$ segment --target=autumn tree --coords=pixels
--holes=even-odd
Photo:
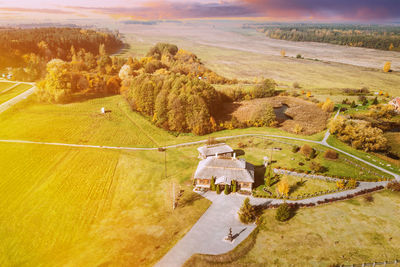
[[[279,196],[288,196],[290,187],[286,177],[285,177],[278,183],[277,188],[277,192]]]
[[[38,84],[36,93],[38,97],[38,99],[42,101],[55,103],[59,102],[63,102],[69,99],[72,93],[71,90],[70,80],[68,75],[69,73],[69,69],[68,65],[65,61],[58,59],[54,59],[47,63],[47,73],[45,79]]]
[[[325,102],[323,104],[321,108],[323,111],[328,112],[332,112],[334,109],[335,104],[329,99],[331,98],[327,98]]]
[[[391,61],[390,63],[389,61],[385,63],[383,69],[384,72],[389,72],[391,69]]]
[[[286,51],[283,49],[281,49],[280,54],[283,58],[284,57],[286,56]]]

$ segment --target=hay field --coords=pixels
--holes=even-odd
[[[342,88],[360,88],[365,86],[376,91],[382,90],[394,95],[399,90],[400,72],[384,73],[380,70],[386,61],[392,61],[393,69],[400,70],[399,62],[400,53],[316,43],[307,43],[268,39],[262,34],[255,32],[251,29],[241,29],[241,23],[235,22],[226,22],[202,21],[201,23],[195,22],[185,22],[180,24],[168,23],[163,23],[155,25],[120,25],[120,30],[126,37],[125,41],[132,45],[125,55],[140,56],[145,55],[149,48],[158,42],[168,42],[177,44],[180,48],[191,51],[198,55],[206,65],[218,73],[227,77],[251,80],[255,77],[273,78],[282,85],[291,86],[294,82],[298,82],[304,90],[318,90],[318,94],[328,94]],[[285,49],[287,57],[283,58],[279,55],[281,49]],[[297,59],[293,57],[299,53],[307,59]]]

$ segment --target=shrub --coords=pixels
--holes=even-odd
[[[336,185],[338,189],[344,189],[346,185],[345,181],[341,180],[340,180],[336,182]]]
[[[301,88],[300,84],[298,82],[294,82],[293,84],[293,88],[297,89]]]
[[[256,213],[254,207],[250,204],[250,200],[248,197],[244,200],[243,204],[238,213],[240,221],[243,223],[247,224],[255,221],[256,217]]]
[[[224,193],[226,195],[228,195],[230,192],[229,188],[227,184],[225,184]]]
[[[276,220],[281,221],[281,222],[289,220],[291,216],[291,209],[287,203],[283,203],[283,204],[279,206],[276,212],[276,217],[275,215]]]
[[[208,137],[206,144],[208,145],[212,145],[217,143],[216,139],[214,138],[216,137]]]
[[[313,161],[310,163],[310,169],[314,171],[315,172],[320,173],[325,171],[325,167],[324,166],[323,167],[320,163]]]
[[[244,148],[247,146],[241,142],[240,142],[237,144],[238,148]]]
[[[308,157],[310,156],[313,150],[313,149],[310,145],[306,144],[305,144],[300,148],[300,152],[304,155]]]
[[[297,153],[300,149],[299,147],[295,145],[295,146],[292,147],[292,151],[293,153]]]
[[[395,191],[400,192],[400,183],[396,181],[392,181],[388,183],[387,188],[392,191]]]
[[[324,152],[324,158],[329,159],[333,159],[331,160],[337,159],[339,155],[338,154],[337,152],[331,149],[328,149],[328,150]]]
[[[220,187],[218,184],[216,187],[216,193],[219,194],[221,193]]]
[[[297,54],[296,57],[298,59],[302,59],[303,58],[301,54]]]
[[[349,188],[356,188],[357,184],[357,181],[355,179],[351,179],[347,182],[346,187]]]
[[[383,69],[384,72],[390,72],[391,68],[391,61],[390,63],[389,61],[385,63]]]
[[[372,195],[365,195],[364,198],[365,201],[371,203],[375,200],[374,199]]]
[[[210,189],[213,191],[217,190],[216,189],[215,181],[215,177],[212,177],[210,183]]]
[[[312,159],[313,159],[317,156],[316,151],[315,149],[312,149],[310,155],[308,156]]]
[[[354,100],[353,100],[351,104],[350,105],[351,109],[352,108],[358,107],[357,106]]]
[[[232,180],[232,192],[235,193],[237,192],[237,182],[234,180]]]

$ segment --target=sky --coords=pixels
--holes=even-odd
[[[338,21],[383,22],[400,21],[400,0],[67,0],[14,0],[8,1],[0,0],[0,18],[16,20],[26,18],[105,18],[143,20],[176,19],[241,18],[252,19],[261,19],[277,21]]]

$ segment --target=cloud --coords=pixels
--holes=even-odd
[[[265,16],[278,18],[279,16],[298,18],[304,17],[333,18],[338,18],[352,20],[391,19],[400,17],[400,1],[396,0],[283,0],[243,0],[240,2],[247,6],[257,10]]]
[[[46,5],[46,8],[6,7],[0,8],[0,11],[26,12],[53,14],[78,14],[108,16],[115,18],[130,18],[150,20],[155,19],[187,19],[210,18],[241,18],[239,17],[267,18],[273,20],[302,20],[312,18],[316,20],[353,20],[376,21],[391,20],[400,18],[400,0],[210,0],[206,2],[201,0],[152,0],[148,1],[144,0],[136,1],[115,0],[115,7],[112,6],[113,1],[98,0],[97,4],[89,5],[95,1],[83,0],[81,2],[77,1],[71,1],[71,6],[65,7],[61,7],[53,5]],[[73,3],[79,3],[83,6],[75,6]]]
[[[198,18],[236,17],[253,16],[257,15],[252,8],[242,4],[233,4],[222,2],[210,3],[204,4],[196,2],[189,3],[187,2],[183,3],[160,1],[152,1],[144,4],[140,7],[75,7],[66,7],[76,10],[82,10],[114,16],[124,16],[145,19],[175,19]]]
[[[62,9],[42,9],[28,8],[10,7],[0,7],[0,11],[7,12],[12,12],[21,13],[25,12],[28,13],[36,13],[55,14],[74,14],[74,12],[68,10]]]

